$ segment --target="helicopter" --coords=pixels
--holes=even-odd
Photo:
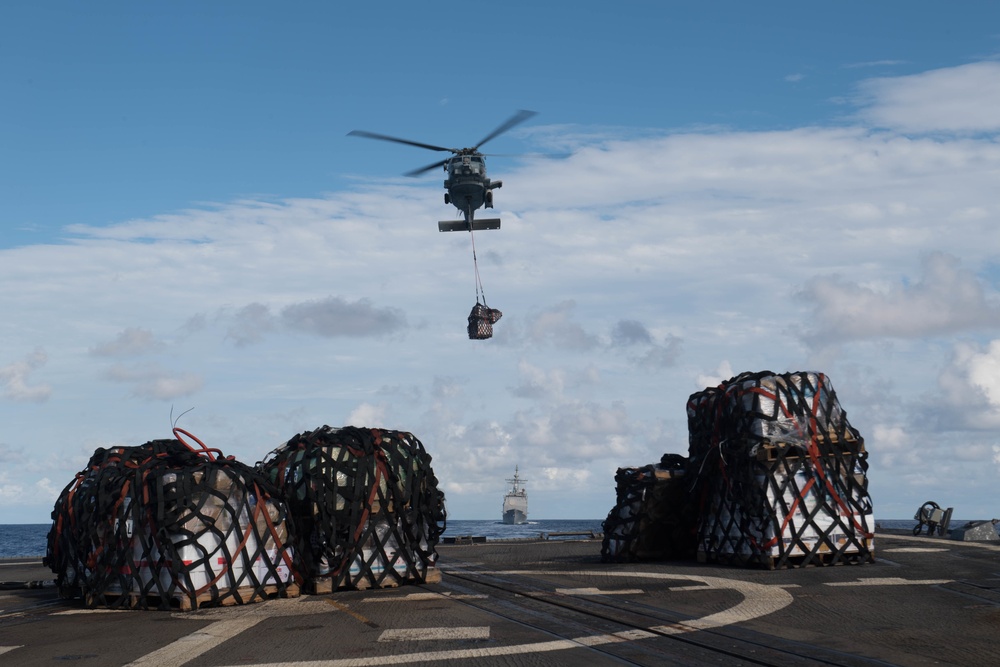
[[[405,175],[415,177],[441,166],[448,173],[443,185],[447,191],[444,195],[445,204],[453,204],[463,215],[463,220],[438,222],[439,232],[500,229],[500,218],[474,219],[474,212],[482,207],[493,208],[493,190],[502,187],[502,181],[488,179],[484,154],[478,150],[482,145],[536,115],[534,111],[520,110],[472,147],[459,149],[442,147],[360,130],[351,131],[348,135],[406,144],[435,151],[450,152],[453,156],[406,173]]]

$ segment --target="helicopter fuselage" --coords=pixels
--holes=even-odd
[[[493,208],[492,190],[502,186],[502,181],[493,181],[487,177],[485,161],[481,155],[473,154],[459,154],[449,160],[444,167],[448,174],[443,186],[448,190],[444,201],[453,205],[465,216],[467,222],[472,216],[474,211],[482,207]]]
[[[409,145],[434,151],[451,152],[453,156],[409,172],[407,176],[417,176],[442,166],[448,175],[443,184],[447,191],[444,197],[445,203],[454,205],[463,215],[464,221],[439,221],[439,231],[451,231],[500,228],[500,218],[474,221],[474,212],[481,207],[493,208],[493,190],[502,186],[502,181],[487,178],[484,156],[479,150],[482,145],[535,115],[533,111],[521,110],[509,118],[474,146],[460,149],[434,145],[366,131],[353,130],[350,135]]]

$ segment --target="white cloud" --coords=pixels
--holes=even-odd
[[[907,76],[867,80],[860,88],[870,104],[860,114],[866,121],[878,126],[912,133],[943,132],[972,133],[1000,131],[1000,118],[993,110],[1000,107],[1000,62],[977,62],[956,67],[935,70]]]
[[[24,490],[46,477],[58,486],[75,472],[57,459],[79,459],[79,449],[169,436],[162,402],[195,395],[198,409],[185,417],[185,428],[250,462],[301,430],[356,421],[412,431],[430,451],[454,516],[494,516],[505,478],[519,462],[527,477],[573,494],[539,514],[603,516],[610,507],[615,467],[650,463],[666,451],[686,451],[686,397],[744,371],[813,369],[828,373],[871,449],[876,502],[909,510],[924,500],[925,484],[951,484],[969,497],[985,473],[965,456],[992,452],[1000,426],[992,377],[997,321],[994,266],[1000,265],[1000,146],[989,137],[903,136],[854,125],[751,133],[715,128],[678,134],[644,131],[637,137],[589,127],[563,139],[587,144],[568,160],[497,169],[506,182],[497,203],[504,228],[475,236],[491,306],[505,312],[491,341],[468,341],[465,326],[475,295],[469,235],[437,233],[434,222],[446,214],[438,183],[367,182],[326,197],[226,203],[102,227],[70,225],[66,242],[0,249],[0,337],[6,350],[46,350],[0,368],[0,417],[7,458],[40,441],[55,463],[6,480]],[[936,77],[904,82],[942,90]],[[822,364],[804,341],[823,344]],[[965,101],[994,111],[988,96]],[[969,72],[955,68],[942,74],[962,78]]]
[[[715,387],[736,376],[729,361],[723,360],[718,367],[713,373],[698,375],[696,381],[697,389],[694,391],[700,391],[706,388]]]
[[[231,323],[227,329],[226,338],[232,340],[237,347],[241,347],[260,342],[265,334],[274,331],[277,327],[277,320],[271,313],[267,305],[259,303],[252,303],[241,308],[233,314]]]
[[[960,268],[958,259],[941,253],[933,253],[924,259],[920,278],[912,284],[904,283],[878,289],[834,278],[813,278],[802,293],[802,297],[813,306],[814,311],[806,337],[810,341],[824,343],[882,337],[918,338],[1000,327],[1000,302],[995,295],[987,294],[981,281],[971,272]]]
[[[205,385],[202,377],[194,373],[169,371],[155,364],[143,364],[131,365],[115,364],[105,372],[106,379],[132,385],[132,396],[148,400],[160,400],[165,401],[191,395],[199,391]]]
[[[293,330],[299,330],[327,337],[354,336],[385,336],[401,330],[406,326],[405,317],[400,309],[389,307],[380,308],[373,306],[369,299],[363,298],[351,303],[340,297],[327,297],[322,299],[289,305],[283,309],[281,315],[287,326]]]
[[[107,357],[124,357],[140,355],[163,348],[163,344],[155,340],[153,333],[147,329],[136,327],[130,327],[120,332],[114,340],[98,344],[90,349],[91,355]]]
[[[51,396],[52,388],[47,384],[29,384],[29,377],[31,373],[45,365],[48,360],[46,352],[41,348],[36,348],[33,352],[20,361],[14,362],[0,368],[0,384],[3,388],[3,397],[16,401],[35,402],[44,402]]]
[[[377,405],[365,402],[359,405],[349,413],[345,421],[345,425],[351,425],[360,427],[383,428],[394,428],[386,422],[386,405]]]
[[[928,411],[937,413],[945,428],[992,429],[1000,429],[1000,340],[992,340],[986,345],[965,342],[956,344],[949,362],[938,377],[939,392],[932,398],[928,399]]]
[[[547,371],[522,359],[518,363],[518,371],[519,381],[517,385],[511,389],[513,395],[522,398],[541,398],[549,396],[558,397],[562,395],[567,381],[567,373],[561,369],[551,369]]]

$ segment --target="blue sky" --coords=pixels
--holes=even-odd
[[[741,371],[818,369],[831,377],[851,420],[868,442],[876,516],[907,517],[927,499],[956,507],[957,515],[988,518],[997,512],[993,481],[1000,465],[1000,318],[998,290],[1000,11],[994,3],[767,3],[492,3],[391,3],[343,8],[327,3],[174,3],[169,7],[53,2],[0,7],[0,309],[0,522],[45,521],[56,495],[97,447],[167,437],[170,413],[192,408],[180,425],[250,463],[296,433],[330,423],[412,430],[430,450],[455,519],[498,515],[504,477],[520,464],[538,518],[602,518],[614,501],[614,468],[655,462],[663,452],[686,452],[686,396]],[[519,108],[540,114],[486,147],[496,153],[572,153],[560,160],[489,159],[490,176],[503,179],[496,206],[505,228],[475,237],[487,297],[504,315],[491,342],[467,341],[463,327],[475,295],[468,235],[438,235],[435,223],[456,213],[443,204],[440,174],[411,180],[400,175],[441,155],[346,135],[356,128],[457,148],[476,142]]]

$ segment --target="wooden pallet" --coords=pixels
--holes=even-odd
[[[822,551],[809,555],[805,554],[782,557],[778,555],[760,553],[756,554],[709,553],[700,548],[697,553],[697,562],[702,563],[714,563],[747,567],[761,567],[771,570],[779,568],[792,569],[803,567],[823,567],[837,565],[853,565],[875,562],[875,556],[873,540],[864,538],[865,550],[843,551]]]
[[[261,593],[251,587],[240,588],[235,591],[219,591],[219,599],[214,599],[210,592],[197,596],[193,601],[190,596],[179,593],[171,597],[167,605],[162,605],[163,599],[160,595],[148,594],[144,596],[137,593],[106,593],[104,597],[107,601],[106,606],[110,608],[143,609],[156,609],[164,606],[181,611],[190,611],[205,607],[224,606],[232,606],[257,602],[278,597],[285,598],[300,597],[300,588],[298,584],[290,583],[282,587],[275,585],[264,586]],[[94,594],[84,594],[84,602],[89,607],[95,607],[98,596]]]
[[[375,588],[395,588],[403,584],[435,584],[441,582],[441,571],[436,567],[428,567],[423,578],[414,578],[400,579],[391,573],[385,576],[380,583],[374,584],[368,576],[358,576],[355,582],[346,579],[336,590],[367,590]],[[310,594],[331,594],[334,590],[334,578],[329,576],[317,577],[305,583],[305,589]]]
[[[765,441],[760,444],[756,452],[756,460],[763,462],[773,462],[782,457],[793,459],[808,457],[806,448],[796,445],[777,442]],[[865,452],[864,442],[860,440],[843,440],[833,443],[836,452],[821,455],[821,457],[852,456],[857,456]]]

